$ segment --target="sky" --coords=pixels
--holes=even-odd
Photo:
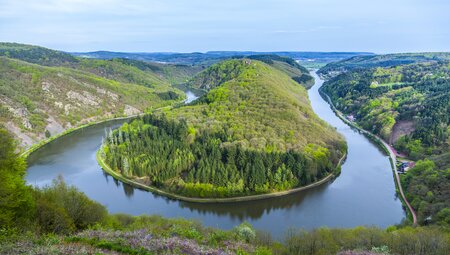
[[[26,43],[67,51],[89,51],[104,50],[130,52],[202,52],[214,50],[287,51],[360,51],[380,53],[436,51],[450,51],[450,0],[224,0],[26,0],[0,0],[0,41]]]

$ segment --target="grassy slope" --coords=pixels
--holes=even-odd
[[[193,105],[179,108],[167,113],[178,118],[184,118],[197,128],[220,129],[225,126],[232,130],[234,140],[255,147],[267,145],[274,146],[280,150],[295,149],[303,149],[309,142],[326,147],[333,146],[342,142],[342,138],[329,126],[315,115],[311,107],[305,89],[292,80],[288,75],[259,61],[245,59],[225,61],[211,67],[197,76],[190,84],[195,87],[210,90],[210,92]]]
[[[28,146],[48,136],[58,133],[64,129],[100,119],[133,114],[152,108],[156,108],[171,104],[182,99],[184,95],[181,91],[171,86],[185,81],[201,69],[178,65],[167,65],[122,59],[103,60],[78,58],[66,53],[36,46],[12,43],[0,43],[0,56],[2,64],[0,70],[1,95],[0,100],[0,119],[21,141],[23,146]]]

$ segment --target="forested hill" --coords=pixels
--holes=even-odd
[[[284,72],[290,76],[294,80],[303,86],[308,89],[314,85],[314,79],[309,73],[308,69],[307,69],[301,65],[295,60],[291,58],[275,55],[252,55],[247,57],[247,58],[261,61],[272,66],[279,70]]]
[[[235,78],[241,74],[245,67],[236,61],[224,61],[214,65],[195,76],[187,83],[187,86],[198,89],[209,90],[227,81]],[[281,57],[276,55],[253,55],[248,57],[247,57],[245,61],[254,60],[259,60],[287,74],[294,80],[306,88],[310,88],[314,84],[314,80],[306,68],[300,65],[293,59],[285,57]],[[234,59],[243,59],[243,57],[234,57]]]
[[[441,61],[450,60],[450,53],[446,52],[434,52],[430,53],[405,53],[397,54],[375,55],[369,55],[355,56],[350,58],[335,62],[330,63],[323,67],[319,70],[319,74],[328,77],[332,77],[337,75],[343,72],[352,70],[357,69],[372,68],[377,67],[391,67],[399,65],[403,65],[415,63],[419,63],[435,61]]]
[[[335,170],[338,162],[345,152],[345,142],[337,132],[316,116],[310,105],[305,88],[294,81],[286,74],[262,62],[248,59],[223,61],[200,74],[198,87],[210,90],[205,96],[189,105],[164,111],[159,114],[147,116],[110,134],[101,154],[113,170],[142,183],[192,197],[224,197],[280,191],[309,184],[323,178]]]
[[[423,62],[392,67],[383,67],[371,68],[371,65],[343,73],[327,81],[322,88],[323,92],[329,95],[337,108],[347,115],[352,115],[363,128],[381,136],[388,142],[393,144],[398,151],[406,154],[408,158],[418,161],[416,166],[403,176],[403,181],[408,199],[417,211],[420,223],[431,222],[438,222],[450,226],[450,177],[450,60],[433,60],[428,62]]]
[[[37,46],[13,43],[0,43],[0,56],[3,56],[45,66],[55,66],[66,67],[84,71],[109,79],[113,79],[121,82],[132,83],[150,87],[157,86],[160,84],[179,84],[184,83],[190,78],[203,69],[201,66],[191,66],[176,64],[164,64],[121,58],[117,58],[105,60],[92,58],[78,58],[64,52],[49,49]]]
[[[112,60],[78,59],[66,53],[35,46],[0,42],[0,124],[6,127],[21,143],[22,147],[27,147],[45,138],[61,132],[69,128],[102,119],[137,114],[149,109],[153,109],[173,104],[182,100],[184,96],[181,91],[172,87],[170,83],[188,79],[193,73],[183,67],[171,66],[166,67],[155,64],[154,68],[160,68],[154,71],[150,69],[152,63],[143,63],[117,59]]]
[[[10,43],[2,42],[0,45],[0,56],[22,60],[31,63],[48,66],[75,65],[78,61],[78,59],[71,55],[64,52],[53,50],[38,46],[22,44],[14,43]]]

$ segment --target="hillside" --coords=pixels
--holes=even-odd
[[[450,60],[450,53],[444,52],[437,52],[433,53],[405,53],[397,54],[375,55],[369,55],[355,56],[350,58],[335,62],[330,63],[323,67],[319,70],[319,74],[325,76],[332,77],[344,72],[356,69],[363,68],[386,67],[391,67],[399,65],[404,65],[408,64],[425,62],[436,61],[441,61]]]
[[[402,178],[402,183],[407,193],[407,198],[418,212],[419,219],[421,223],[431,222],[450,225],[448,216],[450,204],[450,186],[448,170],[450,166],[450,63],[446,60],[438,61],[432,61],[389,67],[380,67],[372,68],[371,64],[364,68],[355,69],[341,74],[324,83],[322,91],[329,95],[338,109],[348,115],[352,115],[356,122],[365,129],[379,135],[412,160],[419,160],[414,168],[408,171]],[[447,54],[438,54],[442,57]]]
[[[207,69],[195,76],[187,82],[186,86],[197,89],[209,90],[223,83],[228,80],[236,78],[242,71],[243,67],[239,62],[233,61],[225,61],[213,65]],[[261,61],[283,72],[306,88],[308,88],[312,86],[314,82],[313,78],[309,74],[308,70],[292,59],[275,55],[252,55],[245,59],[249,59]],[[234,57],[234,59],[243,59],[243,57]]]
[[[187,196],[196,197],[224,197],[280,191],[306,185],[321,179],[334,171],[345,150],[345,143],[338,133],[315,115],[311,108],[305,89],[284,73],[262,62],[248,59],[228,60],[212,66],[193,79],[195,86],[209,92],[189,105],[146,116],[109,134],[101,154],[111,168],[126,177],[131,178],[142,183]]]
[[[94,62],[102,64],[107,63],[119,63],[124,66],[138,69],[148,75],[152,75],[158,77],[159,79],[163,79],[171,84],[180,84],[184,83],[189,79],[199,72],[203,70],[203,67],[199,66],[191,66],[179,64],[164,64],[153,62],[146,62],[137,60],[121,58],[104,60],[95,59],[83,59],[83,62],[89,63]]]
[[[26,62],[47,66],[63,66],[85,71],[105,78],[127,83],[133,83],[149,87],[159,86],[160,83],[169,84],[179,84],[184,83],[191,77],[202,70],[202,66],[191,66],[175,64],[163,64],[123,58],[106,59],[106,60],[91,58],[78,58],[64,52],[53,50],[38,46],[13,43],[0,43],[0,56],[22,60]]]
[[[314,81],[313,77],[309,75],[308,69],[297,63],[294,59],[286,57],[275,55],[252,55],[247,57],[247,58],[261,61],[279,70],[284,72],[288,75],[294,80],[308,89],[314,85]]]
[[[67,53],[59,51],[53,50],[38,46],[22,44],[14,43],[10,43],[0,42],[0,56],[4,56],[10,58],[22,60],[26,62],[47,66],[74,65],[78,63],[78,59]]]
[[[68,128],[101,119],[137,114],[151,108],[156,108],[172,104],[175,99],[181,99],[181,92],[173,89],[166,83],[155,83],[151,88],[129,83],[107,79],[92,74],[67,67],[56,67],[42,66],[0,56],[0,122],[21,141],[22,147],[27,147],[34,143],[47,137],[59,133]],[[180,95],[176,97],[168,97],[167,94]]]

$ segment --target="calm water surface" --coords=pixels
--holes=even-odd
[[[102,171],[95,158],[95,154],[100,146],[105,130],[119,126],[123,121],[113,121],[89,127],[58,139],[52,143],[45,146],[30,156],[26,181],[31,184],[41,186],[49,184],[57,175],[62,175],[68,184],[74,185],[93,199],[105,205],[111,213],[126,213],[135,215],[148,214],[156,214],[168,217],[181,217],[198,220],[208,226],[230,229],[244,221],[249,222],[258,229],[268,231],[276,238],[280,238],[288,228],[295,227],[309,229],[323,226],[334,227],[353,227],[359,225],[373,225],[384,227],[401,222],[405,215],[400,200],[396,197],[393,177],[388,157],[365,137],[342,122],[331,110],[329,106],[319,95],[318,88],[324,83],[313,73],[317,83],[308,91],[314,112],[344,135],[348,145],[348,156],[343,166],[341,175],[334,180],[321,186],[299,193],[277,198],[251,202],[220,204],[201,204],[176,201],[134,188],[113,179]],[[188,94],[191,101],[194,95]]]

